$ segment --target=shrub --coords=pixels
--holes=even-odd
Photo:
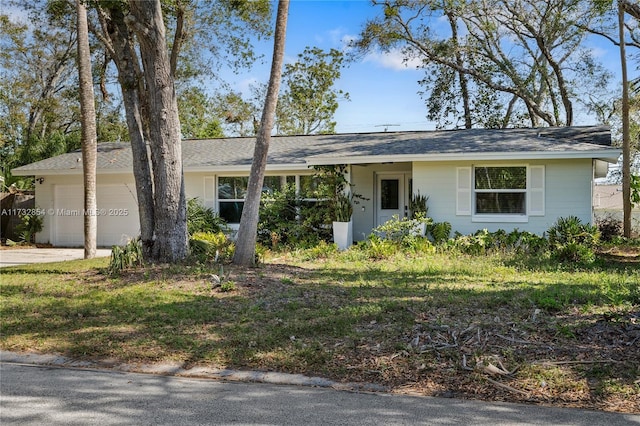
[[[533,255],[540,255],[548,250],[548,242],[546,238],[526,231],[513,230],[508,236],[508,249],[518,254]]]
[[[258,241],[266,247],[277,250],[279,246],[314,247],[319,241],[330,238],[330,227],[326,230],[322,226],[326,219],[323,215],[316,214],[317,204],[305,201],[295,190],[295,186],[287,185],[286,187],[271,194],[263,194],[261,201],[260,214],[258,226]]]
[[[486,253],[489,239],[490,239],[490,235],[486,229],[483,230],[471,235],[462,235],[458,234],[451,243],[451,247],[462,253],[472,255],[480,255]]]
[[[386,259],[394,255],[399,249],[399,244],[395,241],[383,238],[372,233],[364,244],[358,245],[368,258],[378,260]]]
[[[309,248],[305,250],[303,256],[302,256],[304,260],[325,259],[339,252],[336,244],[335,244],[320,240],[316,246]]]
[[[237,289],[236,283],[233,281],[224,281],[220,286],[220,291],[223,292],[229,292],[236,291]]]
[[[429,225],[431,223],[431,219],[427,218],[422,215],[418,215],[416,219],[412,219],[404,218],[400,219],[398,215],[394,215],[391,219],[373,230],[373,234],[377,235],[385,239],[393,241],[398,243],[405,244],[406,240],[420,235],[420,229],[423,224]]]
[[[448,222],[438,222],[431,224],[428,228],[428,232],[432,239],[435,244],[440,244],[446,242],[450,238],[451,230],[451,224]]]
[[[21,223],[18,225],[16,230],[19,232],[21,240],[27,243],[32,243],[35,234],[42,231],[43,225],[43,216],[32,214],[28,214],[21,217]]]
[[[581,223],[580,219],[574,216],[570,216],[565,218],[559,218],[557,221],[547,232],[550,250],[553,257],[560,261],[565,261],[585,263],[592,263],[595,259],[595,250],[599,242],[600,234],[596,227],[588,224]]]
[[[220,232],[227,232],[229,229],[224,219],[220,217],[210,208],[204,206],[197,197],[187,201],[187,229],[189,236],[199,232],[211,232],[215,233]]]
[[[406,238],[403,245],[410,251],[416,253],[435,253],[435,247],[432,242],[428,239],[423,237],[416,236]]]
[[[622,235],[622,226],[621,222],[612,216],[607,216],[603,218],[598,220],[596,224],[597,227],[600,232],[601,238],[603,241],[610,242],[614,240],[618,236]]]
[[[358,246],[365,254],[368,258],[375,259],[382,259],[390,257],[398,252],[429,253],[435,252],[434,246],[421,232],[420,227],[430,222],[431,218],[425,218],[419,213],[416,219],[399,218],[396,214],[392,219],[374,229],[372,233],[366,241]]]
[[[124,269],[136,266],[143,266],[143,260],[142,247],[140,238],[130,240],[124,247],[116,246],[112,246],[110,262],[108,268],[108,272],[113,275],[119,273]]]
[[[232,259],[235,246],[232,241],[222,232],[212,233],[214,232],[198,232],[190,237],[189,244],[191,255],[198,261],[204,263],[210,262],[219,263],[229,262]]]
[[[547,251],[547,240],[543,237],[524,231],[514,230],[509,233],[503,230],[499,230],[492,232],[485,229],[470,235],[465,235],[457,234],[454,239],[449,241],[448,247],[456,250],[464,254],[475,255],[485,254],[497,252],[506,254],[510,253],[528,255],[540,255]]]

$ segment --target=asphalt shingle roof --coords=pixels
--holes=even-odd
[[[298,136],[275,136],[271,138],[268,163],[274,165],[304,166],[310,162],[335,162],[339,160],[348,163],[358,158],[378,157],[385,158],[408,156],[428,158],[432,156],[451,154],[469,155],[498,153],[551,152],[573,154],[581,152],[614,151],[610,148],[611,138],[609,128],[602,126],[590,127],[580,127],[496,130],[488,129],[370,133]],[[255,138],[251,137],[199,140],[184,140],[182,145],[184,171],[236,167],[249,169],[252,160]],[[131,171],[132,159],[130,145],[126,143],[99,143],[98,149],[97,171]],[[82,156],[79,150],[16,168],[12,172],[17,175],[24,175],[48,172],[82,171]]]

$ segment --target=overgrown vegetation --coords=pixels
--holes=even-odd
[[[189,241],[191,256],[197,263],[227,263],[232,260],[235,244],[222,232],[197,232],[191,236]]]
[[[108,271],[111,275],[118,274],[127,268],[136,267],[140,267],[144,264],[143,259],[141,242],[139,238],[130,240],[125,246],[115,246],[112,247]]]
[[[21,217],[21,221],[16,230],[17,230],[20,236],[21,241],[29,244],[34,242],[34,238],[35,234],[42,231],[43,225],[43,216],[34,214],[27,214],[22,216]]]
[[[547,231],[549,245],[553,256],[561,261],[592,263],[595,259],[595,250],[598,245],[600,238],[600,233],[597,227],[587,224],[583,224],[576,216],[571,216],[566,218],[559,218],[555,224]]]
[[[287,185],[281,190],[277,190],[270,194],[262,194],[261,205],[258,227],[258,242],[264,246],[276,250],[286,247],[311,247],[323,240],[328,240],[330,235],[325,226],[327,211],[326,202],[322,200],[310,202],[308,198],[309,194],[303,194],[297,193],[294,185]]]
[[[198,198],[194,198],[187,201],[187,231],[190,236],[200,232],[210,232],[214,233],[223,232],[228,232],[229,229],[225,221],[210,208],[204,206]]]
[[[341,253],[325,242],[304,250],[274,253],[260,268],[242,269],[218,264],[150,265],[119,275],[105,275],[107,259],[5,268],[0,293],[0,346],[3,350],[53,352],[80,359],[108,359],[135,364],[163,361],[183,362],[185,368],[200,366],[277,371],[318,375],[345,382],[370,382],[385,386],[391,391],[492,400],[504,400],[617,411],[636,411],[640,403],[640,367],[636,361],[640,356],[640,269],[638,265],[640,242],[632,257],[606,257],[587,264],[557,261],[550,255],[541,258],[526,251],[506,250],[506,246],[522,247],[530,236],[525,233],[481,233],[476,237],[485,241],[483,255],[466,255],[448,243],[436,246],[426,238],[409,235],[398,241],[375,237]]]

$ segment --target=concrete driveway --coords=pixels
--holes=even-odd
[[[84,249],[80,248],[20,248],[18,249],[6,249],[0,250],[0,268],[4,267],[31,264],[56,262],[83,259],[84,255]],[[98,249],[96,253],[96,257],[106,257],[111,255],[111,249]]]

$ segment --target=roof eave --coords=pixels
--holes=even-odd
[[[183,169],[185,173],[212,173],[210,172],[220,173],[249,172],[251,168],[251,164],[240,164],[242,165],[222,166],[219,165],[215,166],[187,166]],[[284,163],[282,164],[267,164],[266,171],[297,171],[308,170],[309,166],[307,163]]]
[[[615,163],[621,153],[621,149],[599,149],[601,150],[569,151],[533,151],[512,153],[508,152],[474,153],[467,152],[463,153],[419,154],[377,156],[373,155],[361,156],[347,156],[343,157],[327,156],[317,156],[306,158],[308,166],[322,165],[343,164],[362,164],[388,162],[434,162],[479,160],[490,161],[494,160],[503,161],[558,159],[598,159],[609,162]]]
[[[17,176],[51,176],[74,175],[82,175],[84,170],[80,167],[71,169],[31,169],[17,168],[12,170],[12,175]],[[251,168],[251,164],[242,164],[244,165],[222,166],[200,166],[190,167],[188,166],[184,168],[184,173],[209,173],[213,172],[218,173],[249,172]],[[267,164],[266,171],[305,171],[310,167],[305,163],[287,163],[285,164]],[[114,174],[128,174],[133,171],[127,167],[120,169],[99,169],[95,172],[99,175]]]
[[[63,169],[26,169],[20,168],[12,169],[11,172],[13,176],[43,176],[66,175],[83,175],[83,169],[81,168]],[[99,174],[128,174],[133,171],[129,168],[123,168],[121,169],[98,169],[96,173]]]

